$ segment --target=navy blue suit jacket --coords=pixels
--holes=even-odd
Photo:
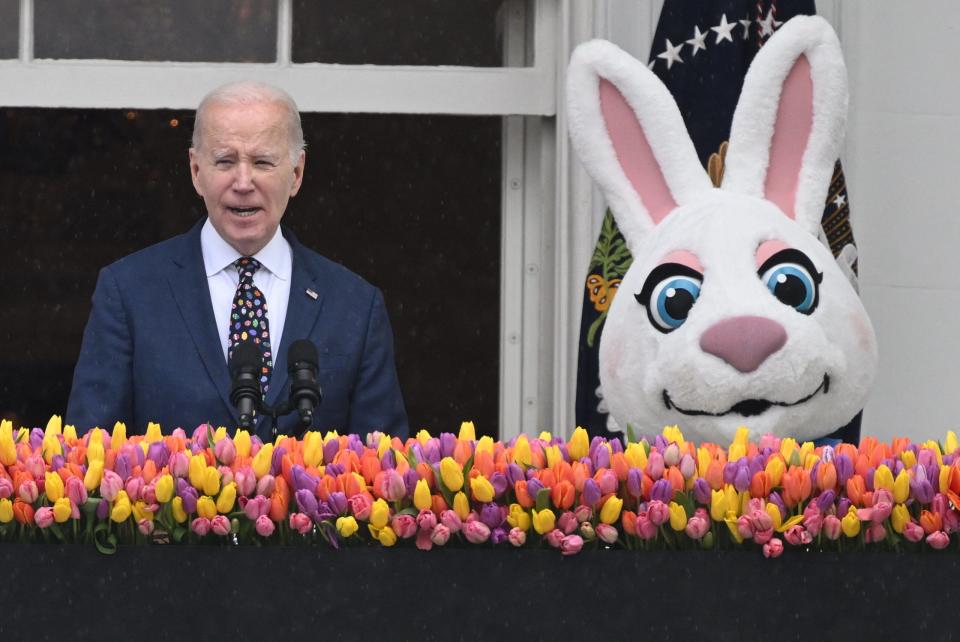
[[[230,400],[231,382],[211,304],[200,244],[202,221],[185,234],[147,248],[115,262],[100,272],[73,382],[65,421],[84,431],[98,425],[109,430],[118,419],[125,422],[130,433],[142,433],[149,421],[159,422],[165,433],[180,425],[189,431],[203,422],[235,428],[240,418]],[[356,433],[380,430],[403,437],[408,434],[407,420],[395,368],[392,331],[380,291],[345,268],[303,247],[287,229],[282,230],[292,249],[292,276],[287,316],[266,401],[270,406],[288,398],[287,349],[294,340],[310,338],[319,352],[319,382],[323,396],[311,428]],[[295,412],[279,420],[279,432],[291,435],[300,420]],[[263,438],[269,437],[269,419],[260,416],[256,428]]]

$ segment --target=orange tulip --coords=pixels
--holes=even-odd
[[[720,490],[723,486],[723,464],[721,464],[719,460],[714,460],[710,462],[704,477],[713,490]]]
[[[573,469],[570,463],[562,460],[556,464],[553,469],[558,481],[565,480],[573,484],[575,483],[575,478]]]
[[[545,488],[552,488],[557,485],[557,481],[556,476],[552,469],[548,469],[550,468],[540,471],[539,480]]]
[[[866,487],[864,479],[861,475],[856,474],[847,479],[846,490],[848,498],[852,501],[854,505],[863,506],[863,496],[866,492]]]
[[[574,461],[572,467],[574,478],[573,483],[577,492],[582,492],[585,481],[591,477],[587,465],[580,461]]]
[[[464,465],[473,453],[473,449],[472,442],[462,440],[458,440],[454,450],[453,457],[456,462],[462,466]]]
[[[684,490],[685,480],[682,474],[677,466],[671,466],[666,470],[665,477],[670,483],[674,491],[678,491],[682,492]]]
[[[276,522],[281,522],[286,519],[288,511],[288,503],[284,499],[281,493],[275,491],[271,496],[270,501],[269,517]]]
[[[523,507],[527,509],[532,508],[535,504],[535,500],[529,494],[527,488],[527,482],[524,480],[518,480],[515,484],[514,490],[517,498],[517,502]]]
[[[427,482],[428,486],[433,489],[436,489],[433,470],[431,466],[425,462],[420,462],[416,468],[419,477]]]
[[[364,478],[367,484],[373,484],[376,476],[380,471],[380,462],[376,455],[375,451],[367,450],[359,462],[360,467],[359,471]]]
[[[562,480],[551,488],[551,498],[555,507],[561,510],[566,510],[572,507],[575,497],[575,489],[572,483],[566,480]]]
[[[621,522],[624,532],[630,535],[636,535],[636,514],[632,511],[626,510],[621,513]]]
[[[348,498],[352,496],[366,491],[366,489],[361,482],[356,473],[346,472],[337,477],[341,480],[342,490]]]
[[[434,494],[432,497],[432,504],[431,509],[436,515],[440,515],[444,511],[449,508],[445,500],[442,495],[438,494]]]
[[[830,490],[835,490],[837,483],[837,473],[835,465],[831,462],[824,463],[821,463],[818,468],[817,481],[818,488],[823,491]]]
[[[768,497],[771,491],[771,483],[770,476],[764,471],[758,471],[752,477],[749,490],[752,498],[764,498]]]
[[[331,493],[337,491],[337,480],[330,476],[325,475],[319,478],[315,492],[318,498],[322,501],[327,501],[329,498]]]
[[[611,468],[615,473],[619,481],[623,482],[626,480],[630,466],[622,452],[616,452],[611,457]]]
[[[145,483],[149,484],[157,475],[157,471],[155,462],[153,460],[147,459],[143,467],[142,476]]]
[[[20,499],[16,498],[13,504],[13,510],[15,519],[22,524],[34,524],[34,511],[33,507]]]
[[[920,515],[919,522],[923,529],[928,534],[941,530],[942,524],[942,519],[939,514],[927,510],[923,510]]]
[[[791,508],[809,497],[812,490],[811,479],[808,471],[801,467],[797,466],[791,466],[783,476],[781,482],[784,490],[783,497],[785,504]]]
[[[481,451],[476,453],[473,465],[485,478],[489,479],[493,475],[494,469],[494,465],[492,455],[489,451]]]

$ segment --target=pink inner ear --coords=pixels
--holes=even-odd
[[[608,80],[600,78],[600,104],[606,127],[621,167],[646,208],[656,225],[677,206],[635,113],[619,90]]]
[[[811,133],[813,118],[813,87],[809,61],[802,54],[797,60],[786,79],[782,89],[770,152],[769,165],[765,185],[766,198],[776,204],[791,218],[796,218],[795,201],[801,163]]]

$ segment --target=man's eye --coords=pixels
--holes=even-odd
[[[215,165],[219,167],[229,166],[233,164],[233,161],[229,159],[218,159],[215,161]]]
[[[264,160],[260,160],[256,162],[256,166],[266,168],[273,167],[274,165],[272,162]]]

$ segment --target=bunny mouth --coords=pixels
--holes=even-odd
[[[681,408],[674,403],[665,388],[662,394],[664,402],[668,410],[674,409],[682,414],[690,416],[709,416],[718,417],[727,415],[732,413],[747,417],[760,415],[773,406],[786,407],[796,406],[809,400],[822,390],[823,394],[827,394],[829,389],[830,381],[828,374],[824,374],[821,384],[810,394],[794,402],[788,402],[772,401],[764,399],[746,399],[737,403],[724,412],[712,412],[700,410],[693,410]]]

